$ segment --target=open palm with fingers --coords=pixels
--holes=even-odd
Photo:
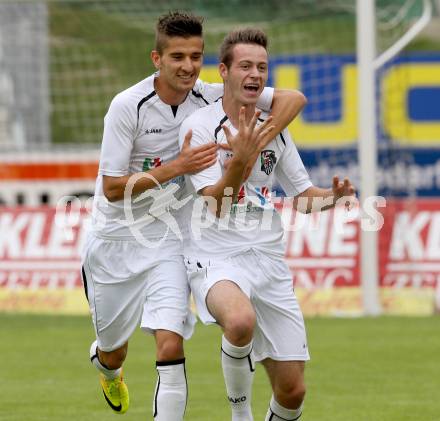
[[[336,201],[342,198],[346,198],[345,207],[348,211],[352,208],[354,203],[356,190],[347,177],[345,178],[343,182],[339,180],[339,176],[334,176],[333,178],[332,189],[335,202]]]
[[[332,188],[334,196],[337,199],[347,196],[354,196],[355,194],[355,189],[348,178],[344,178],[344,182],[340,181],[338,176],[334,176],[333,179]]]
[[[257,126],[258,118],[260,115],[260,111],[256,111],[249,123],[246,122],[245,113],[245,107],[241,107],[239,115],[239,124],[238,131],[234,136],[226,125],[222,125],[228,144],[234,155],[234,158],[239,160],[244,163],[247,163],[255,154],[259,152],[260,148],[264,145],[264,141],[269,132],[273,130],[274,126],[270,125],[272,118],[270,117],[261,124]]]

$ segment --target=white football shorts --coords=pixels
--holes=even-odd
[[[150,248],[144,246],[136,241],[126,240],[104,239],[91,235],[88,239],[83,259],[83,276],[99,348],[107,352],[117,349],[127,342],[139,323],[144,331],[151,333],[158,329],[162,329],[172,331],[187,339],[192,335],[196,319],[190,309],[190,294],[180,241],[173,239],[166,239],[160,247]]]
[[[256,313],[257,322],[254,333],[253,349],[256,361],[261,361],[267,358],[280,361],[306,361],[310,359],[307,342],[303,316],[293,289],[292,276],[288,267],[282,258],[277,256],[270,256],[256,250],[251,250],[223,259],[209,259],[186,257],[184,262],[187,266],[189,281],[199,317],[204,324],[216,323],[206,305],[206,297],[211,287],[220,280],[230,280],[237,284],[240,288],[250,299]]]

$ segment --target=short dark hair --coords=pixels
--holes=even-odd
[[[181,37],[188,38],[194,36],[203,37],[203,18],[189,13],[178,11],[171,11],[166,14],[159,17],[156,27],[155,49],[161,54],[166,46],[166,37]]]
[[[229,68],[233,60],[233,49],[235,45],[240,44],[255,44],[259,45],[263,47],[267,50],[268,40],[266,34],[262,30],[254,28],[246,28],[232,31],[225,37],[220,47],[219,58],[220,63],[223,63]]]

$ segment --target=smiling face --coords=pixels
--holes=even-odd
[[[268,75],[268,57],[266,49],[261,45],[249,43],[239,43],[234,46],[232,52],[232,60],[228,68],[227,64],[221,63],[219,67],[220,73],[224,81],[225,89],[225,95],[238,102],[242,105],[255,104],[257,101],[267,81]]]
[[[177,96],[186,95],[194,86],[200,72],[203,60],[203,39],[198,36],[184,37],[174,36],[172,37],[167,37],[167,41],[161,53],[156,50],[152,51],[151,56],[154,65],[160,72],[158,79],[160,87],[171,94],[173,93]]]

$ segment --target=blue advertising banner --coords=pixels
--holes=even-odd
[[[377,90],[378,100],[378,125],[377,129],[379,150],[378,158],[380,194],[388,196],[440,196],[440,53],[409,53],[393,59],[378,72]],[[348,175],[356,182],[358,177],[357,164],[357,71],[354,55],[318,55],[275,56],[270,61],[270,76],[267,85],[279,88],[298,88],[308,97],[308,103],[301,115],[289,126],[289,130],[315,183],[328,186],[333,174]],[[215,58],[208,57],[201,75],[202,79],[213,82],[220,82]]]

